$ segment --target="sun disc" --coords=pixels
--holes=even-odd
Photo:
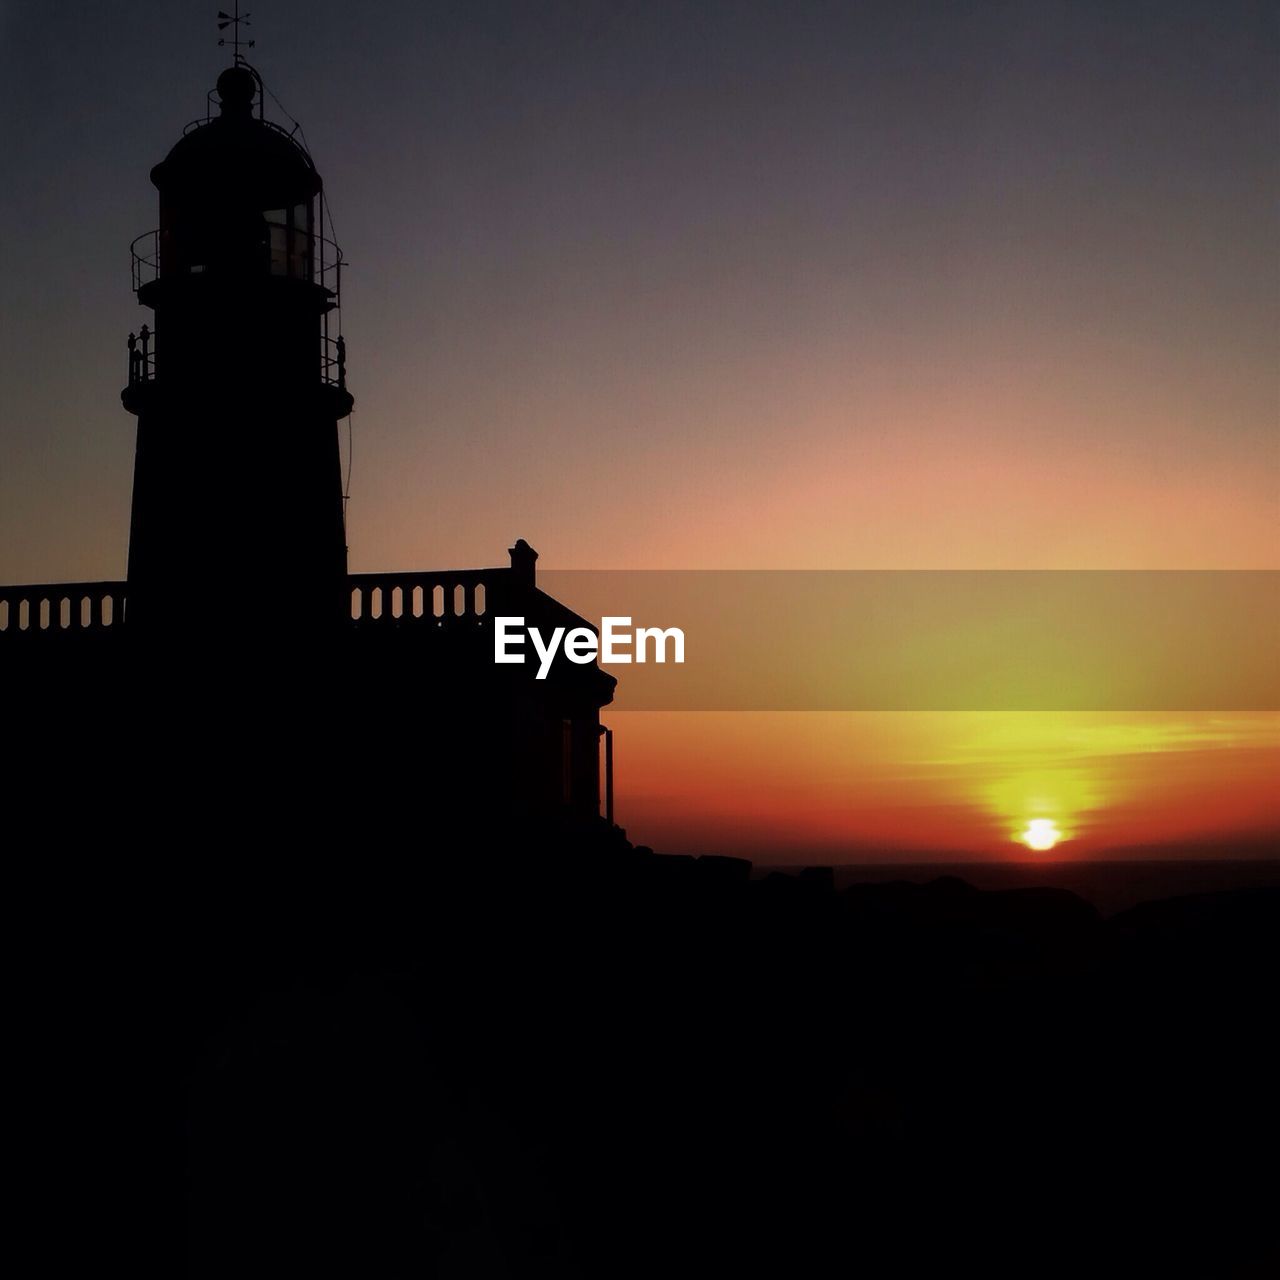
[[[1052,849],[1062,836],[1053,819],[1034,819],[1029,821],[1026,831],[1021,836],[1022,841],[1033,851],[1042,852]]]

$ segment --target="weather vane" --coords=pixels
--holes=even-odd
[[[238,0],[237,0],[232,15],[220,10],[218,14],[218,30],[222,31],[231,26],[233,34],[229,39],[225,36],[219,39],[218,46],[222,47],[229,43],[233,46],[234,58],[237,65],[242,61],[241,48],[253,48],[256,42],[252,40],[242,40],[240,34],[241,24],[245,27],[251,26],[250,13],[240,14]]]

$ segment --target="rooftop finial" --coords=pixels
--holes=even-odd
[[[236,0],[233,13],[229,14],[220,10],[218,14],[218,30],[223,31],[230,26],[233,34],[230,38],[224,36],[219,39],[218,44],[220,48],[229,43],[232,44],[235,64],[239,65],[242,61],[241,48],[254,48],[255,41],[242,39],[240,34],[241,26],[249,27],[251,15],[247,12],[242,15],[239,10],[239,0]]]

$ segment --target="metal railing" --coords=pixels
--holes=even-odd
[[[305,278],[327,290],[336,301],[341,297],[342,250],[335,241],[316,230],[309,233],[309,248],[298,256],[308,264]],[[131,287],[135,292],[161,278],[166,273],[162,265],[159,229],[152,229],[136,237],[131,243]],[[264,258],[269,274],[285,275],[287,273],[272,271],[269,255]],[[201,265],[201,273],[208,267]]]
[[[128,385],[132,386],[155,380],[155,334],[145,323],[138,334],[130,333],[127,340],[128,356]]]
[[[128,363],[128,385],[132,387],[156,381],[157,371],[156,348],[156,333],[149,326],[143,325],[138,333],[130,332],[127,339]],[[320,336],[319,368],[322,384],[342,390],[346,390],[346,345],[343,337],[332,338],[322,332]]]
[[[343,264],[341,248],[335,241],[321,233],[312,231],[313,248],[312,252],[313,282],[328,290],[337,302],[341,298],[341,275]]]
[[[152,229],[136,237],[131,244],[131,274],[132,288],[135,293],[143,286],[159,278],[160,270],[159,229]]]
[[[310,168],[314,170],[315,165],[308,149],[297,135],[298,129],[296,125],[291,129],[287,129],[275,121],[268,119],[263,115],[258,115],[254,118],[256,123],[277,133],[291,142]],[[207,98],[207,111],[204,117],[189,121],[182,129],[182,137],[187,135],[216,121],[221,118],[220,112],[215,114],[212,108],[221,104],[211,90]]]
[[[321,334],[321,378],[323,383],[341,390],[346,390],[346,351],[345,342],[340,334],[337,338],[330,338],[325,334]]]

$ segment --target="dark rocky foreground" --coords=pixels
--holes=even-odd
[[[1048,1275],[1225,1277],[1275,1275],[1276,1054],[1273,1045],[1280,892],[1244,891],[1150,903],[1104,921],[1082,899],[1056,890],[977,891],[955,878],[834,890],[828,873],[750,880],[745,862],[658,857],[616,841],[532,845],[455,831],[452,858],[285,852],[260,830],[235,847],[81,877],[74,908],[26,899],[46,923],[16,982],[34,1068],[21,1110],[34,1127],[31,1185],[58,1187],[48,1248],[87,1237],[101,1258],[156,1253],[163,1273],[200,1276],[525,1277]]]

